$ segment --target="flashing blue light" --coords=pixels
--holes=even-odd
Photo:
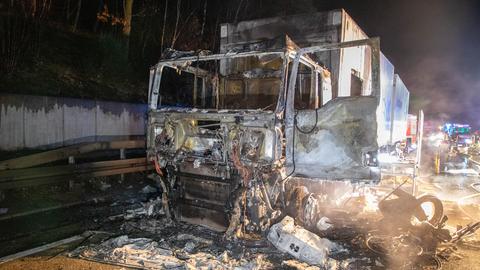
[[[460,134],[466,134],[470,133],[471,129],[470,125],[466,124],[464,124],[446,123],[443,128],[443,131],[446,133],[450,136]]]

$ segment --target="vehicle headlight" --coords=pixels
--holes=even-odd
[[[155,126],[154,129],[155,146],[158,150],[162,151],[166,151],[170,149],[174,144],[175,139],[174,136],[174,130],[169,126],[165,127],[159,126]]]
[[[250,132],[246,132],[242,138],[242,147],[241,154],[251,160],[257,160],[259,157],[259,153],[263,143],[264,138],[264,134],[262,132],[258,131],[248,131]]]
[[[379,153],[377,157],[379,163],[393,163],[398,162],[398,157],[391,155],[388,153]]]
[[[443,133],[437,133],[430,135],[429,138],[430,141],[434,141],[443,140],[444,136]]]
[[[155,137],[160,134],[163,130],[163,127],[158,125],[156,126],[154,126],[154,135]]]

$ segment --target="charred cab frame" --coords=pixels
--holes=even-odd
[[[376,181],[380,175],[364,173],[355,178],[355,172],[348,179],[336,179],[319,166],[318,174],[301,173],[310,165],[302,163],[302,159],[296,156],[297,147],[304,147],[323,126],[316,126],[329,111],[335,112],[335,106],[347,110],[358,102],[370,108],[369,123],[374,123],[380,92],[380,51],[378,38],[361,40],[301,48],[291,45],[279,50],[239,52],[215,55],[195,56],[163,60],[151,68],[149,86],[149,110],[147,140],[147,155],[149,161],[155,163],[158,179],[164,192],[164,206],[169,214],[172,210],[175,218],[189,222],[202,224],[222,231],[227,229],[227,235],[238,236],[250,233],[265,232],[273,221],[285,213],[295,180],[300,178],[308,181],[335,180]],[[205,80],[216,80],[217,74],[212,74],[191,63],[210,61],[225,61],[246,57],[258,57],[275,56],[282,59],[277,103],[273,110],[219,110],[218,103],[220,91],[216,91],[217,99],[216,108],[207,110],[168,108],[160,108],[159,99],[162,73],[166,67],[193,74],[195,78],[193,90],[194,101],[198,90],[197,77],[204,79],[200,91],[205,92]],[[333,98],[325,106],[327,112],[319,112],[320,109],[300,111],[295,109],[294,104],[299,65],[304,65],[312,69],[312,78],[316,86],[326,70],[309,56],[315,53],[367,45],[371,51],[371,92],[370,96]],[[375,157],[378,146],[375,141],[376,127],[372,124],[371,133],[375,135],[355,134],[347,143],[359,144],[358,151],[350,154],[362,160],[352,170],[370,172],[376,164]],[[339,125],[361,125],[361,120],[343,119]],[[310,128],[312,136],[304,131]],[[321,143],[310,147],[322,147]],[[355,115],[356,111],[351,111],[349,115]],[[366,145],[360,145],[363,139]]]

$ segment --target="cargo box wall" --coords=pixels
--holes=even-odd
[[[365,46],[353,47],[341,49],[340,51],[338,79],[338,96],[366,96],[371,94],[371,51],[369,47]],[[363,31],[347,13],[342,10],[341,36],[339,41],[343,42],[367,39],[368,37]]]
[[[299,46],[304,47],[327,43],[335,43],[365,39],[369,38],[350,16],[343,10],[333,10],[333,11],[313,13],[307,16],[304,14],[245,21],[234,24],[221,24],[221,53],[226,53],[230,51],[282,49],[278,47],[280,43],[271,41],[287,35]],[[371,49],[366,46],[360,46],[324,52],[316,54],[317,60],[331,72],[332,94],[322,96],[322,105],[326,104],[331,98],[353,96],[366,96],[371,95],[372,77]],[[376,114],[378,123],[377,132],[379,146],[390,144],[397,133],[393,118],[393,96],[394,66],[382,53],[381,58],[381,90],[379,94],[379,103]],[[221,62],[221,70],[222,74],[234,72],[235,66],[239,66],[228,60]]]
[[[220,52],[239,51],[251,49],[260,50],[278,48],[279,44],[271,40],[288,35],[299,47],[305,47],[327,43],[336,43],[369,38],[350,16],[343,9],[324,12],[312,13],[307,16],[304,14],[245,21],[234,24],[221,24],[221,37]],[[371,95],[370,51],[368,47],[355,47],[319,53],[316,54],[318,60],[321,64],[325,65],[332,75],[332,81],[333,97],[342,96]],[[230,61],[224,61],[221,68],[223,74],[232,73]],[[357,76],[360,83],[360,90],[352,89],[352,81],[356,81]],[[323,105],[329,100],[323,100]]]
[[[379,146],[382,146],[391,144],[390,138],[391,140],[392,119],[393,115],[392,114],[393,109],[392,107],[394,92],[394,88],[393,84],[394,78],[394,67],[390,61],[382,53],[380,59],[380,88],[379,103],[377,109],[377,130],[378,142]]]
[[[408,115],[409,103],[409,92],[407,88],[401,79],[398,74],[395,74],[394,85],[394,97],[392,106],[393,108],[392,113],[393,111],[393,124],[391,134],[391,142],[394,143],[400,141],[406,140],[407,128]]]

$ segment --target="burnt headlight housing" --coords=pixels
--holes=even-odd
[[[364,164],[365,166],[374,167],[378,167],[379,164],[378,159],[378,152],[376,151],[369,151],[371,152],[364,153],[363,160],[364,160]]]
[[[244,133],[242,137],[242,142],[241,155],[246,158],[250,160],[255,161],[259,159],[260,157],[260,151],[263,145],[265,135],[260,131],[249,131]]]

